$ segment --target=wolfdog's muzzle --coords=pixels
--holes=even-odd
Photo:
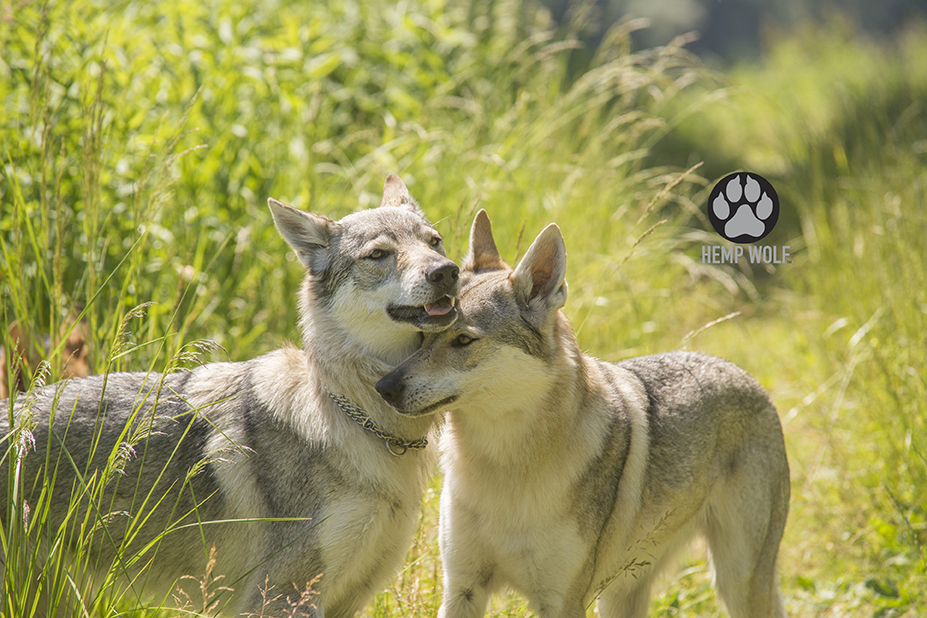
[[[425,276],[432,293],[432,299],[419,306],[392,306],[388,308],[388,313],[393,320],[409,323],[424,331],[440,330],[450,325],[455,321],[457,316],[456,305],[456,299],[459,293],[459,268],[451,261],[445,258],[438,263],[430,267]]]

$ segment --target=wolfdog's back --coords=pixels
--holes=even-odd
[[[194,371],[168,374],[142,373],[114,373],[53,384],[17,398],[13,407],[14,433],[10,434],[9,401],[3,401],[0,434],[11,436],[0,474],[0,518],[17,511],[9,509],[9,481],[18,477],[15,495],[25,523],[43,522],[22,546],[33,549],[39,543],[39,556],[47,555],[49,544],[61,544],[88,557],[95,557],[89,564],[114,564],[117,578],[137,570],[130,565],[138,554],[142,565],[157,553],[157,564],[170,564],[169,573],[202,574],[206,563],[197,526],[183,526],[216,519],[222,511],[222,494],[211,466],[206,465],[207,443],[213,431],[209,421],[190,404],[184,393]],[[9,474],[19,444],[26,447],[19,471]],[[12,530],[11,521],[4,522],[7,531]],[[148,575],[160,579],[157,569]]]

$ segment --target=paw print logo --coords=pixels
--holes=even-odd
[[[708,215],[714,229],[724,238],[732,242],[742,244],[756,242],[769,234],[777,222],[779,215],[779,202],[777,193],[766,179],[752,172],[739,172],[727,176],[715,185],[709,197]]]

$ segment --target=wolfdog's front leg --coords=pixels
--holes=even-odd
[[[479,582],[472,578],[469,584],[462,583],[462,578],[452,578],[457,581],[452,581],[450,577],[445,577],[445,585],[443,601],[439,611],[438,618],[479,618],[485,615],[491,593],[488,585]]]
[[[495,578],[495,569],[484,553],[479,550],[479,544],[475,538],[463,539],[459,536],[447,535],[449,518],[444,518],[441,523],[441,550],[444,563],[444,582],[443,601],[437,618],[480,618],[485,615],[493,589],[493,582]]]

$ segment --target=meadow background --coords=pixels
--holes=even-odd
[[[782,416],[792,473],[792,508],[779,559],[782,585],[791,616],[927,616],[927,26],[917,18],[865,33],[853,13],[802,14],[742,55],[709,50],[689,35],[655,38],[631,13],[612,15],[592,1],[538,4],[532,0],[448,0],[285,2],[274,0],[135,2],[11,0],[0,5],[0,337],[15,320],[37,333],[58,333],[74,312],[85,312],[95,371],[170,369],[193,341],[210,340],[224,348],[210,358],[243,360],[297,339],[293,295],[304,273],[274,229],[265,201],[270,196],[334,218],[378,203],[384,175],[398,172],[444,236],[452,259],[463,257],[471,217],[481,206],[489,211],[503,256],[514,262],[545,224],[554,220],[563,228],[569,257],[569,314],[584,350],[610,361],[683,347],[728,357],[755,375],[770,392]],[[792,263],[770,266],[702,264],[701,246],[723,244],[703,214],[707,195],[716,180],[737,169],[758,172],[774,183],[782,202],[779,224],[761,244],[791,246]],[[440,563],[435,536],[439,476],[425,498],[422,524],[404,569],[368,610],[370,616],[433,616],[440,601]],[[694,549],[653,599],[653,616],[723,616],[713,593],[704,550]],[[123,593],[96,600],[95,615],[176,615],[201,610],[200,599],[182,611]],[[525,603],[514,594],[493,601],[492,616],[525,616]],[[56,380],[63,360],[55,348],[47,381]],[[9,522],[0,537],[11,543]]]

